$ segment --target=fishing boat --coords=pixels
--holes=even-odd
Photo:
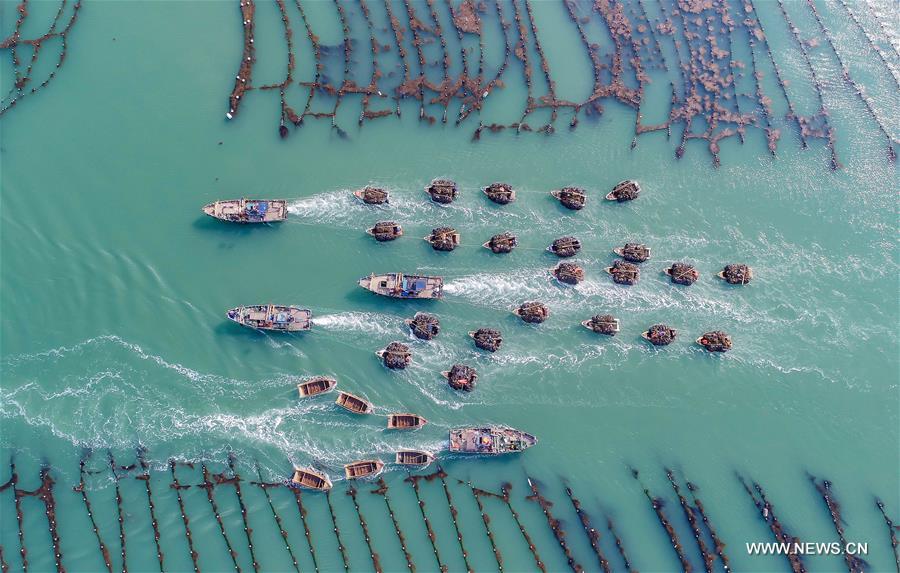
[[[311,329],[311,310],[303,309],[297,307],[268,304],[270,305],[263,305],[240,306],[227,311],[227,319],[247,327],[260,330],[279,331],[307,331]]]
[[[315,396],[329,392],[335,388],[338,382],[335,379],[323,376],[319,376],[298,384],[297,387],[301,398]]]
[[[504,426],[492,426],[488,427],[472,427],[451,429],[449,433],[450,452],[495,455],[523,451],[537,443],[537,438],[525,432]]]
[[[320,491],[329,491],[332,487],[332,483],[326,474],[310,468],[295,468],[295,471],[291,483],[299,487]]]
[[[205,205],[202,210],[207,215],[227,222],[244,223],[266,223],[284,221],[287,215],[287,204],[285,200],[243,199],[221,200]]]
[[[381,460],[374,459],[372,460],[363,460],[344,465],[345,475],[347,479],[359,479],[369,477],[373,477],[377,475],[383,470],[384,464]]]
[[[624,202],[632,200],[637,198],[641,191],[641,187],[636,181],[628,180],[624,180],[615,185],[612,191],[605,196],[606,200],[611,201]]]
[[[388,273],[379,275],[373,274],[359,279],[358,283],[361,287],[383,296],[405,299],[442,299],[443,278],[434,276],[408,275],[401,273]]]
[[[399,465],[414,466],[421,468],[428,466],[434,461],[435,457],[431,452],[416,450],[401,450],[396,452],[395,463]]]
[[[422,428],[427,423],[426,419],[420,415],[408,413],[397,413],[388,415],[387,428],[390,429],[409,430]]]
[[[374,408],[372,403],[364,399],[347,392],[340,391],[335,402],[337,405],[355,414],[370,414]]]

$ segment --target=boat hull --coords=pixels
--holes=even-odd
[[[429,452],[416,450],[401,450],[396,452],[395,463],[399,465],[423,468],[431,464],[434,460],[435,456]]]
[[[284,221],[287,216],[287,204],[285,200],[251,199],[235,199],[233,200],[221,200],[205,205],[202,210],[207,215],[223,221],[242,224],[258,224]]]
[[[310,468],[295,468],[294,475],[290,481],[293,486],[316,491],[329,491],[332,487],[332,483],[327,475]]]

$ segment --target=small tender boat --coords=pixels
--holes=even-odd
[[[611,192],[606,195],[605,198],[610,201],[624,202],[632,200],[637,198],[641,191],[641,186],[635,181],[629,180],[625,180],[618,183]]]
[[[414,450],[401,450],[396,452],[395,463],[399,465],[416,466],[422,468],[430,464],[434,461],[435,457],[432,453],[426,451]]]
[[[355,414],[370,414],[374,408],[372,403],[364,399],[344,391],[340,391],[335,402],[337,405]]]
[[[472,427],[451,429],[449,433],[450,452],[495,455],[522,451],[536,444],[538,440],[535,436],[519,430],[503,426],[492,426],[490,427]]]
[[[430,243],[433,249],[439,251],[453,251],[460,243],[460,233],[451,227],[440,227],[432,230],[431,234],[425,237],[424,240]]]
[[[367,204],[379,205],[389,202],[389,193],[385,189],[369,186],[353,192],[355,197]]]
[[[282,221],[286,219],[287,213],[287,205],[285,200],[243,199],[221,200],[205,205],[202,210],[206,215],[225,221],[239,223],[266,223]]]
[[[385,242],[395,240],[403,235],[403,230],[401,225],[392,221],[378,221],[373,227],[366,229],[366,233],[380,242]]]
[[[490,240],[482,244],[484,248],[490,249],[494,254],[510,253],[518,244],[516,236],[509,232],[505,232],[503,233],[492,236]]]
[[[290,482],[294,485],[304,488],[321,491],[329,491],[332,487],[332,483],[326,474],[310,468],[295,468],[294,476]]]
[[[318,376],[297,385],[300,397],[302,398],[315,396],[329,392],[335,388],[338,382],[333,378],[322,376]]]
[[[663,324],[655,324],[646,331],[641,334],[642,338],[657,346],[664,346],[669,344],[675,340],[677,333],[675,329]]]
[[[409,299],[442,299],[443,278],[434,276],[406,275],[402,273],[388,273],[380,275],[373,274],[358,280],[358,285],[377,294],[394,298]]]
[[[417,414],[405,413],[397,413],[388,415],[387,428],[390,429],[394,429],[407,430],[418,429],[424,426],[428,422],[425,418]]]
[[[601,315],[597,314],[588,320],[582,321],[582,326],[596,333],[613,336],[620,331],[620,325],[619,320],[611,315]]]
[[[311,310],[303,309],[297,307],[268,304],[270,305],[263,305],[240,306],[227,311],[227,319],[247,327],[260,330],[281,331],[306,331],[311,329]]]
[[[384,464],[381,460],[374,459],[372,460],[363,460],[344,465],[345,475],[347,479],[359,479],[369,477],[373,477],[377,475],[383,470]]]
[[[490,200],[501,205],[505,205],[510,203],[515,200],[516,196],[515,190],[509,184],[503,183],[494,183],[484,188],[483,191]]]
[[[586,202],[586,194],[584,189],[573,187],[563,187],[562,189],[551,191],[550,195],[558,200],[565,207],[571,210],[579,210],[583,208]]]
[[[732,349],[732,340],[729,334],[722,331],[712,331],[704,334],[696,340],[697,344],[704,347],[709,352],[726,352]]]
[[[441,204],[448,204],[453,202],[457,198],[458,192],[457,184],[451,180],[446,180],[439,179],[431,181],[433,182],[425,188],[425,192],[431,197],[432,201]]]
[[[716,275],[730,284],[739,285],[744,285],[750,282],[753,277],[752,269],[748,266],[744,264],[728,264]]]
[[[650,248],[644,244],[636,243],[627,243],[622,247],[614,248],[613,253],[621,257],[625,260],[632,263],[640,263],[649,260],[650,256]]]

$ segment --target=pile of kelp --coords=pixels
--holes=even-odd
[[[743,144],[749,128],[761,131],[773,156],[786,131],[794,131],[802,149],[817,138],[829,149],[831,169],[841,167],[836,150],[837,132],[825,102],[825,90],[840,90],[858,99],[886,144],[888,158],[895,161],[900,132],[888,108],[868,95],[874,86],[862,84],[848,48],[838,44],[820,14],[833,9],[837,17],[853,23],[848,33],[869,47],[894,87],[900,90],[900,54],[892,44],[883,17],[865,4],[799,2],[767,4],[762,18],[754,1],[735,2],[728,0],[594,0],[582,2],[558,0],[559,15],[568,22],[567,33],[580,45],[585,57],[563,57],[571,67],[581,65],[594,84],[581,101],[561,99],[548,53],[557,49],[536,15],[548,13],[547,5],[535,12],[532,0],[438,0],[390,2],[326,0],[341,25],[342,43],[324,45],[303,7],[308,0],[276,0],[281,18],[287,66],[280,82],[257,86],[253,85],[255,0],[240,0],[243,51],[226,116],[236,118],[241,103],[253,89],[278,91],[280,98],[279,135],[289,135],[288,123],[300,128],[307,118],[327,118],[342,137],[348,133],[338,125],[339,107],[354,95],[359,106],[358,125],[379,118],[402,115],[404,101],[414,102],[420,121],[474,125],[473,139],[479,139],[484,130],[554,133],[562,116],[574,130],[582,119],[601,116],[606,102],[616,102],[635,110],[633,148],[642,134],[661,131],[674,140],[676,157],[682,157],[690,140],[703,140],[717,167],[722,141],[734,137]],[[484,103],[497,90],[516,83],[524,84],[527,95],[515,122],[501,124],[486,117]],[[663,109],[652,109],[646,93],[652,83],[668,87]],[[312,77],[294,78],[298,57],[311,58]],[[783,69],[796,60],[802,62],[796,80],[784,76]],[[300,48],[293,29],[299,23],[311,49]],[[766,34],[774,33],[789,43],[774,51]],[[503,53],[501,61],[488,64],[485,52]],[[300,93],[292,106],[288,90],[296,85]],[[657,124],[644,124],[647,116],[666,118]],[[787,110],[784,116],[773,111],[774,104]]]

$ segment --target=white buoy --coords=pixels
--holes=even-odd
[[[228,120],[231,120],[233,117],[232,113],[227,111],[225,115]]]

